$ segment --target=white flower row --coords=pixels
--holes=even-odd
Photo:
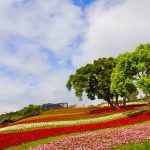
[[[0,131],[10,131],[27,129],[36,128],[45,127],[52,126],[50,127],[56,126],[60,126],[75,125],[90,123],[102,122],[103,121],[111,120],[124,117],[126,116],[126,114],[120,113],[116,114],[112,114],[114,115],[105,116],[91,119],[80,120],[64,121],[47,122],[32,123],[24,124],[15,125],[2,128],[0,128]]]

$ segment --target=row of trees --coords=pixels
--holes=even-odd
[[[103,99],[109,103],[113,108],[115,108],[119,107],[118,101],[118,97],[122,97],[124,105],[126,104],[126,99],[131,99],[132,95],[137,95],[140,89],[147,97],[149,109],[149,113],[150,111],[150,44],[140,44],[135,50],[131,52],[127,52],[119,55],[115,58],[110,57],[108,58],[100,58],[96,60],[91,64],[88,64],[76,70],[75,74],[71,75],[70,76],[68,81],[66,85],[69,91],[73,88],[77,97],[82,98],[83,94],[86,94],[87,97],[92,100],[97,99]]]

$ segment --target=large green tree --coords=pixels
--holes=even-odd
[[[83,93],[85,93],[87,97],[91,100],[98,99],[103,99],[109,103],[114,109],[116,107],[113,105],[113,101],[112,101],[114,96],[110,91],[110,82],[111,84],[110,78],[112,71],[115,66],[115,62],[114,58],[110,57],[111,58],[100,58],[97,60],[95,60],[93,64],[87,64],[87,65],[76,70],[76,73],[72,75],[70,75],[69,79],[66,85],[69,91],[70,90],[73,88],[75,91],[76,96],[82,98]]]
[[[150,44],[141,44],[132,52],[127,52],[118,56],[117,59],[117,63],[115,68],[111,76],[111,90],[113,93],[117,93],[122,96],[122,95],[126,95],[126,96],[136,92],[136,87],[141,89],[147,96],[149,109],[150,111],[150,97],[149,99],[150,94],[149,89],[150,71]]]

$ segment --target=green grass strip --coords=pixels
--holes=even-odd
[[[110,150],[150,150],[150,139],[149,141],[145,141],[140,143],[131,144],[123,145],[119,147],[112,149]]]

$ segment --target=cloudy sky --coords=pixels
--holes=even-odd
[[[139,43],[146,43],[150,42],[150,0],[1,0],[0,3],[0,113],[15,111],[29,104],[39,104],[51,102],[53,103],[62,102],[69,102],[69,104],[74,104],[81,105],[84,103],[78,101],[73,92],[69,93],[65,87],[65,85],[69,75],[74,72],[77,68],[90,62],[99,57],[108,56],[115,56],[119,53],[129,50],[133,50]],[[101,101],[88,101],[87,99],[86,104],[95,104]]]

